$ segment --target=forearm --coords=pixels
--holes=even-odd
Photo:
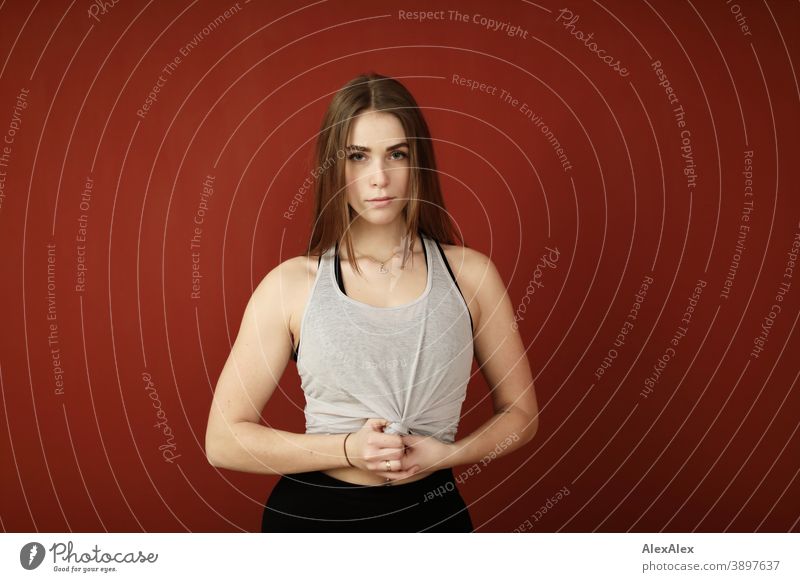
[[[449,467],[472,464],[482,460],[494,459],[506,455],[523,446],[532,439],[538,429],[538,416],[533,418],[523,410],[513,406],[509,406],[497,412],[477,429],[466,437],[453,443],[453,452],[446,460],[445,464]]]
[[[213,446],[207,446],[207,454],[211,464],[223,468],[246,472],[269,474],[288,474],[349,466],[344,456],[343,445],[345,434],[303,434],[284,431],[249,422],[240,422],[233,425],[226,436],[213,441]]]

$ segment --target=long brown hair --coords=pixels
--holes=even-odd
[[[348,257],[355,257],[349,228],[350,212],[346,194],[345,167],[347,156],[345,149],[352,122],[357,115],[369,109],[392,114],[401,122],[409,145],[410,177],[405,210],[407,248],[403,254],[404,258],[411,250],[415,232],[419,231],[443,244],[454,244],[458,233],[449,214],[445,210],[429,128],[414,98],[404,85],[395,79],[371,72],[356,77],[343,86],[334,96],[324,116],[315,149],[316,166],[319,172],[316,176],[314,217],[308,255],[319,255],[344,238]],[[351,261],[351,265],[359,272],[357,261]],[[463,239],[458,235],[458,240],[463,244]]]

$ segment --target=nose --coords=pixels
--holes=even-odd
[[[385,168],[382,161],[378,160],[376,164],[372,169],[370,176],[370,184],[372,187],[380,189],[385,187],[388,183],[388,176]]]

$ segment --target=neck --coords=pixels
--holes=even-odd
[[[392,223],[378,225],[370,223],[360,218],[356,218],[350,225],[350,232],[356,257],[366,255],[381,260],[390,256],[393,251],[402,244],[406,226],[402,214],[398,216]],[[340,250],[346,254],[346,247],[342,246]]]

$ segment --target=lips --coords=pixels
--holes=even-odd
[[[366,201],[378,202],[390,200],[394,198],[395,197],[381,197],[379,198],[375,198],[369,199]]]

